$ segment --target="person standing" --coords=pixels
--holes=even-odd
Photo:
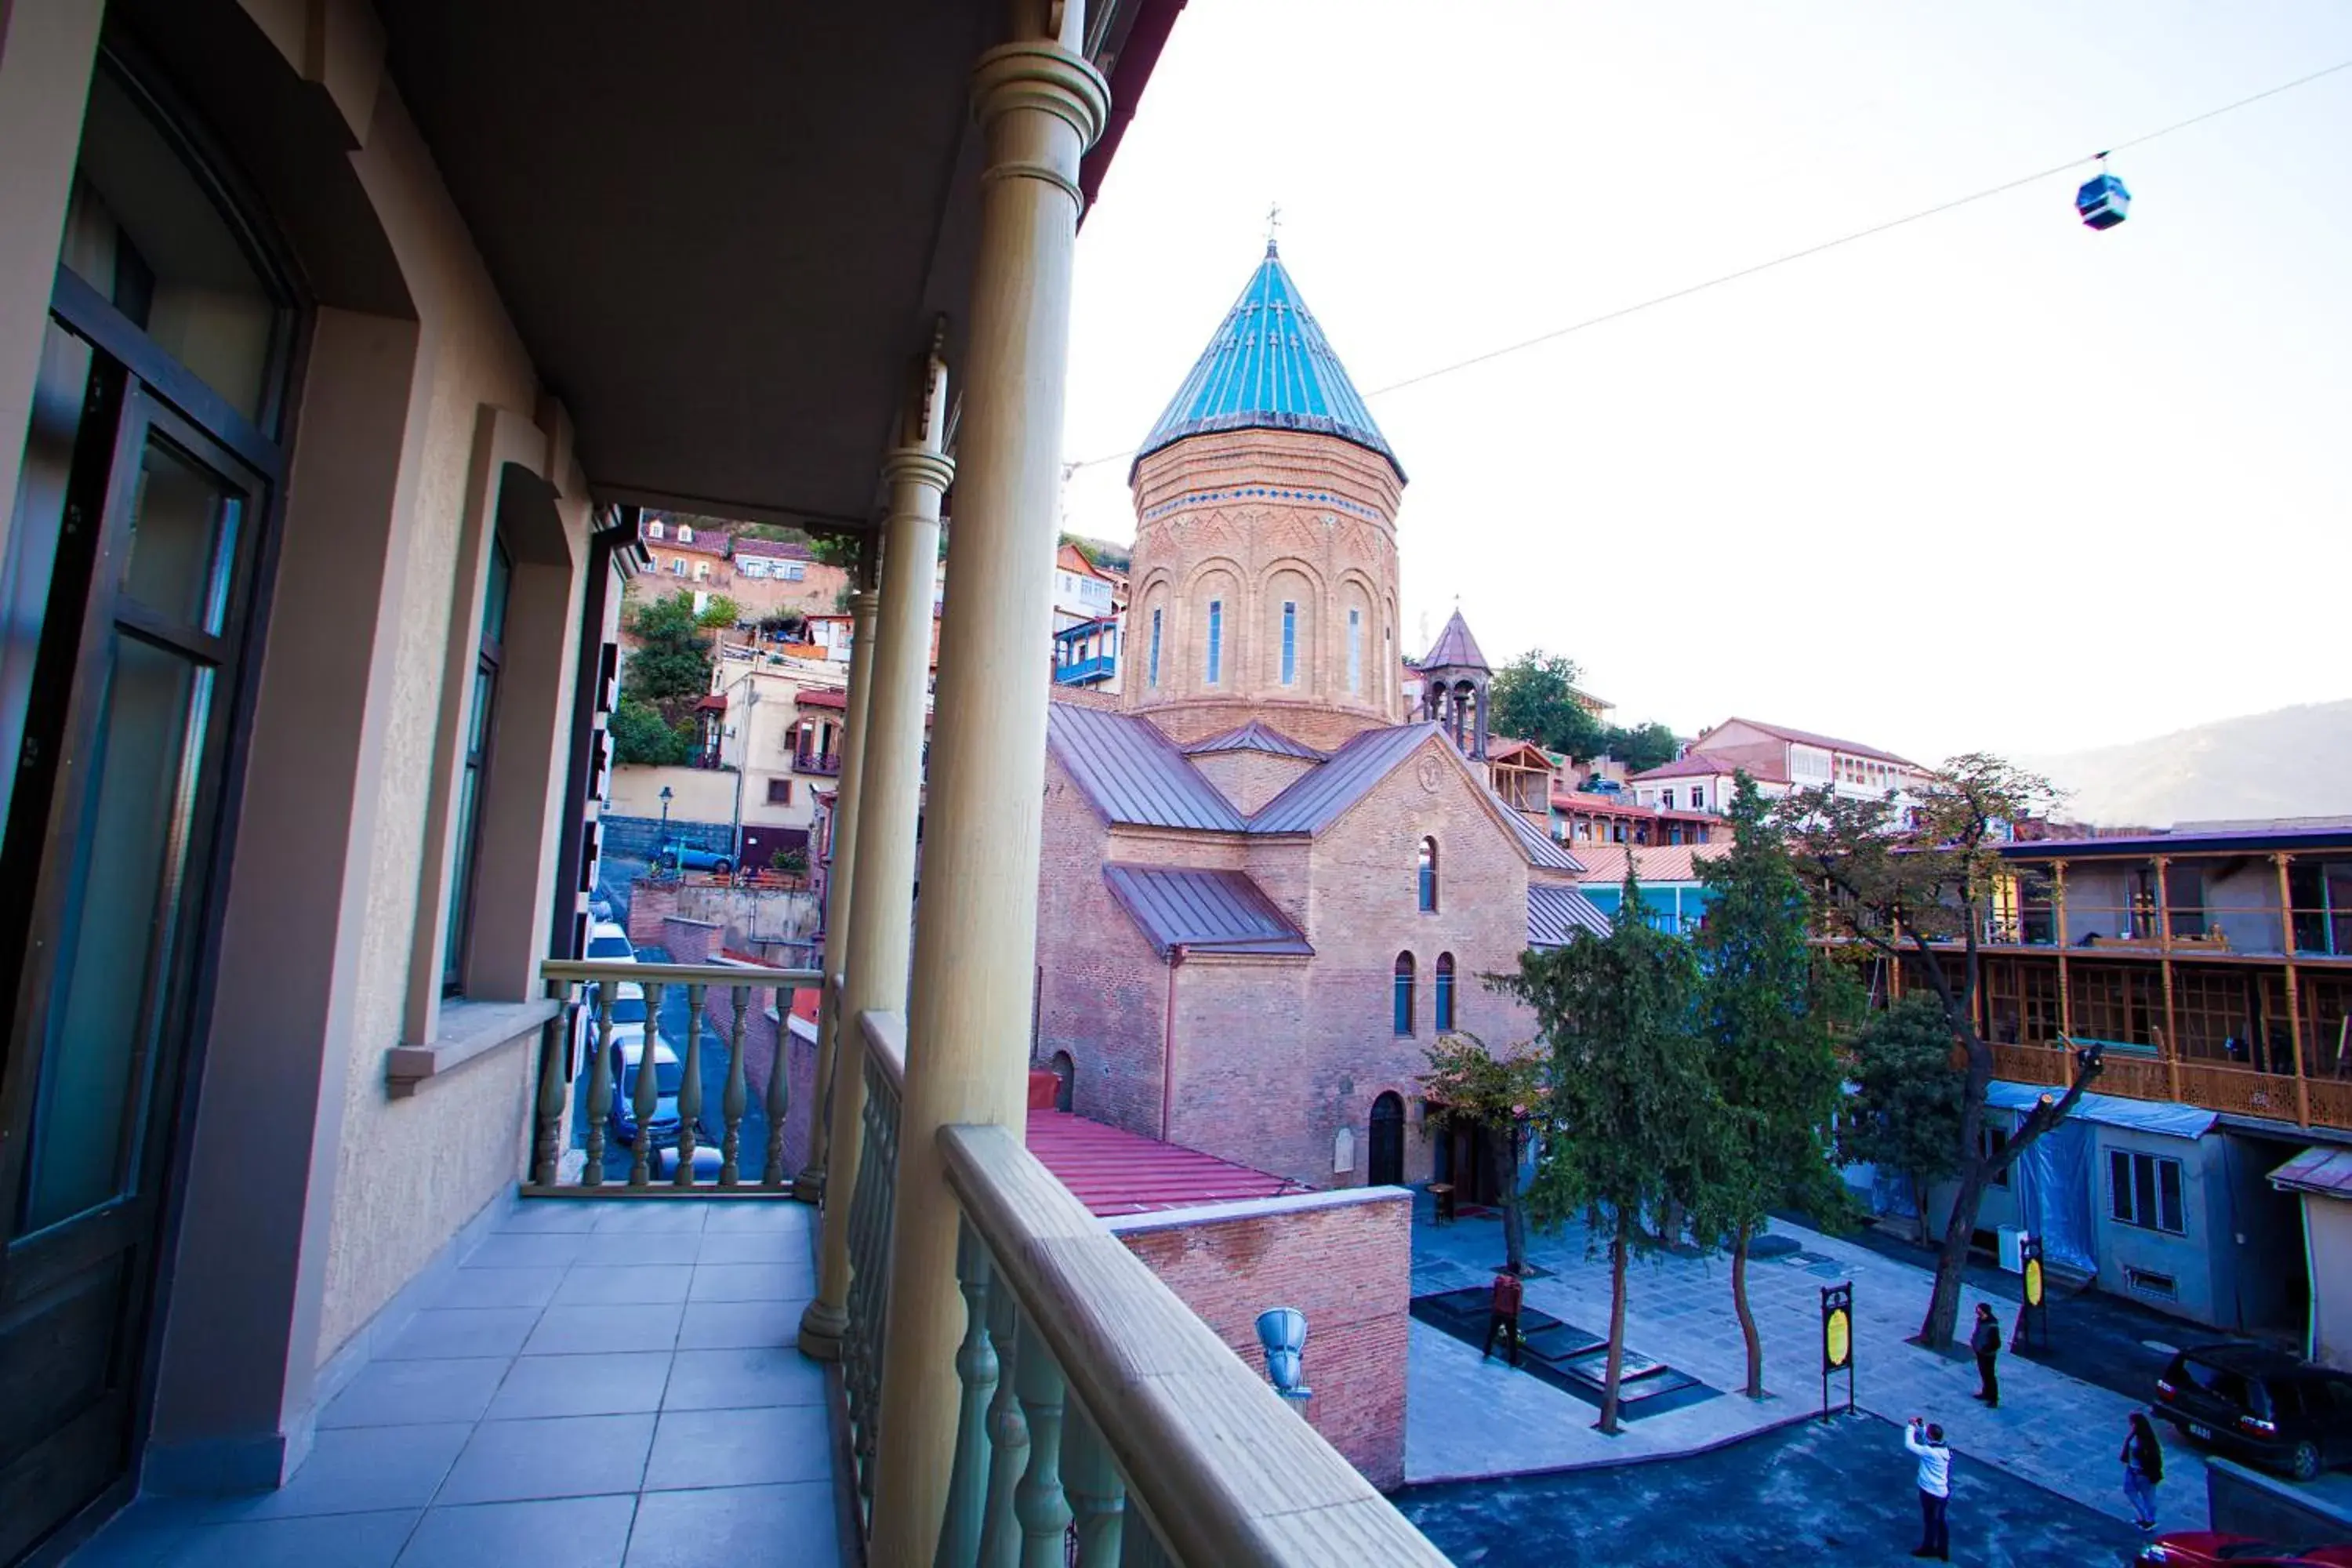
[[[1945,1445],[1943,1428],[1915,1415],[1906,1426],[1905,1441],[1907,1450],[1917,1458],[1916,1480],[1923,1522],[1923,1542],[1910,1553],[1913,1557],[1949,1561],[1949,1541],[1947,1517],[1950,1488],[1950,1451]]]
[[[2133,1508],[2136,1523],[2144,1533],[2154,1531],[2156,1522],[2156,1488],[2163,1479],[2163,1454],[2155,1428],[2146,1414],[2136,1411],[2131,1414],[2126,1439],[2120,1455],[2124,1469],[2123,1489]]]
[[[1481,1361],[1491,1356],[1498,1331],[1503,1335],[1510,1365],[1517,1369],[1521,1364],[1519,1322],[1523,1288],[1516,1265],[1507,1265],[1495,1277],[1490,1303],[1490,1321]]]
[[[1990,1304],[1980,1302],[1977,1308],[1976,1322],[1970,1341],[1980,1379],[1980,1387],[1975,1396],[1990,1407],[1997,1408],[1999,1405],[1999,1388],[1997,1361],[2003,1342],[2000,1322]]]

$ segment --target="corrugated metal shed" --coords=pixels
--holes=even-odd
[[[2268,1178],[2276,1188],[2318,1194],[2352,1201],[2352,1148],[2309,1147],[2270,1173]]]
[[[1696,883],[1698,879],[1697,863],[1728,855],[1733,846],[1724,842],[1697,845],[1635,847],[1614,843],[1590,843],[1579,845],[1579,856],[1587,863],[1586,885],[1612,886],[1622,882],[1628,849],[1635,852],[1638,878],[1644,884]]]
[[[1201,775],[1159,729],[1144,719],[1058,701],[1049,708],[1048,748],[1107,820],[1121,824],[1233,832],[1244,832],[1248,825],[1223,795]]]
[[[1553,885],[1530,884],[1528,893],[1528,943],[1532,947],[1560,947],[1580,931],[1606,936],[1611,929],[1610,920],[1576,888]]]
[[[1238,752],[1255,752],[1318,762],[1328,761],[1330,753],[1317,750],[1279,732],[1254,719],[1243,725],[1183,747],[1186,756]]]
[[[1261,808],[1248,822],[1253,833],[1318,833],[1329,825],[1383,778],[1422,742],[1441,732],[1436,723],[1423,722],[1363,731],[1342,745],[1326,763],[1293,783]]]
[[[1200,952],[1311,956],[1314,950],[1302,934],[1246,874],[1238,871],[1115,864],[1104,867],[1104,877],[1113,894],[1164,959],[1178,943]]]
[[[1057,1110],[1033,1109],[1028,1111],[1025,1142],[1028,1150],[1096,1215],[1104,1217],[1298,1193],[1309,1190],[1297,1182]]]

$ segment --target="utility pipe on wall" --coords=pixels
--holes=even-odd
[[[1160,1138],[1162,1142],[1170,1142],[1173,1073],[1175,1054],[1176,981],[1178,969],[1189,954],[1188,944],[1177,943],[1171,946],[1163,1034],[1163,1065]]]

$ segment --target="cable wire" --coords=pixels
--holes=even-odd
[[[2076,158],[1897,217],[1582,320],[1377,387],[1362,395],[1369,399],[1408,388],[1678,300],[2042,181],[2078,168],[2085,159]],[[2099,156],[2141,145],[2351,68],[2352,59],[2348,59],[2115,144]],[[1081,470],[1133,456],[1135,447],[1064,465],[1066,478]]]

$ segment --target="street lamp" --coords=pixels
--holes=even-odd
[[[658,797],[661,803],[661,816],[656,853],[656,865],[667,849],[667,826],[673,795],[672,788],[666,784],[660,790]]]
[[[1265,1359],[1269,1376],[1278,1394],[1304,1416],[1313,1391],[1303,1384],[1303,1353],[1308,1334],[1306,1314],[1295,1309],[1276,1307],[1258,1315],[1256,1328]]]

